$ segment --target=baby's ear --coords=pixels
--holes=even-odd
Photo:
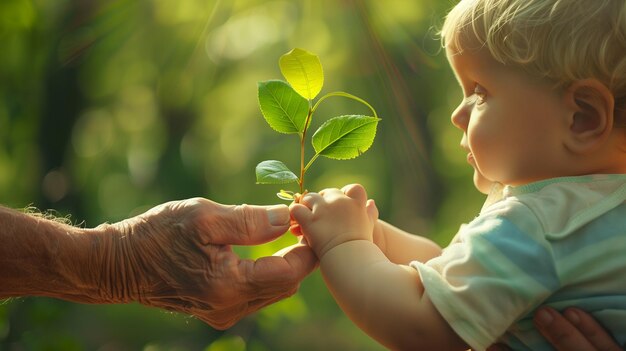
[[[613,128],[614,96],[607,87],[596,79],[586,79],[574,82],[567,90],[566,98],[569,105],[573,107],[572,112],[569,117],[569,132],[566,145],[570,151],[577,153],[587,153],[594,150],[607,140]]]

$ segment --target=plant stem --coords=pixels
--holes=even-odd
[[[304,168],[304,171],[305,173],[312,164],[319,156],[321,154],[315,154],[307,164]]]
[[[378,118],[377,114],[374,108],[368,103],[364,100],[358,97],[351,94],[339,91],[340,92],[332,92],[325,95],[318,100],[311,109],[311,101],[309,101],[309,114],[305,123],[305,127],[304,131],[302,135],[301,144],[301,173],[299,182],[300,186],[300,193],[303,193],[303,181],[304,175],[309,168],[312,164],[319,156],[319,154],[315,154],[307,164],[308,165],[304,166],[304,139],[306,132],[308,128],[308,124],[312,115],[315,111],[321,102],[327,98],[333,96],[337,96],[349,98],[360,102],[368,107],[373,113],[375,118]]]
[[[305,141],[306,135],[310,122],[313,113],[313,109],[311,106],[311,100],[309,100],[309,109],[307,117],[305,123],[304,129],[301,135],[300,147],[301,149],[300,171],[299,184],[300,190],[300,194],[304,194],[304,177],[306,170],[304,163],[305,159]]]
[[[374,117],[378,118],[377,114],[374,108],[368,103],[364,100],[358,97],[348,93],[342,92],[332,92],[325,95],[318,100],[314,106],[311,113],[313,113],[317,108],[322,101],[329,97],[334,96],[339,96],[349,98],[357,101],[360,102],[365,105],[372,111],[374,115],[373,117]]]

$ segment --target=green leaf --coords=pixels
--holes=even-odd
[[[256,172],[257,184],[283,184],[295,182],[298,182],[299,178],[290,170],[288,168],[285,164],[280,161],[274,160],[268,160],[260,163],[256,166]]]
[[[376,134],[376,130],[379,118],[357,115],[346,115],[332,118],[325,122],[315,133],[312,138],[312,144],[317,154],[333,159],[341,160],[354,158],[360,155],[369,149],[373,142]]]
[[[321,63],[318,56],[298,48],[296,48],[280,57],[279,62],[280,69],[283,75],[296,92],[308,100],[312,100],[318,95],[322,88],[324,81],[323,71]]]
[[[271,80],[258,83],[258,97],[260,108],[265,119],[270,126],[275,130],[279,132],[288,134],[293,133],[303,133],[309,107],[308,101],[293,90],[286,82],[278,80]]]
[[[295,199],[295,193],[291,191],[282,190],[282,188],[279,193],[276,194],[278,198],[283,199],[281,200],[291,201]]]

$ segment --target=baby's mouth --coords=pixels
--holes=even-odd
[[[475,161],[474,156],[472,152],[468,152],[467,157],[467,162],[472,165],[475,165]]]

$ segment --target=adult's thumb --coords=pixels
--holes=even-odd
[[[285,233],[289,227],[289,208],[285,205],[263,206],[245,205],[228,206],[221,216],[215,217],[207,229],[210,233],[211,240],[210,244],[239,245],[254,245],[268,242]]]

